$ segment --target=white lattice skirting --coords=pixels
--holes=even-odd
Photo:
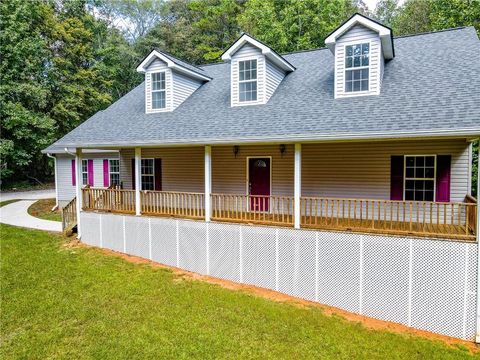
[[[195,221],[115,215],[83,212],[81,216],[82,241],[87,244],[135,255],[161,263],[220,278],[270,289],[301,298],[329,305],[378,319],[392,321],[416,328],[467,340],[475,340],[476,268],[477,245],[463,242],[302,230],[232,224],[210,223]]]

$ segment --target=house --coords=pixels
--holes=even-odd
[[[326,48],[282,55],[245,33],[221,55],[223,62],[198,67],[155,49],[136,68],[145,75],[145,81],[108,108],[96,114],[44,151],[48,153],[75,151],[75,160],[67,154],[57,154],[57,189],[69,188],[65,214],[76,220],[79,238],[85,243],[127,253],[196,272],[263,287],[377,318],[472,341],[480,333],[478,225],[477,201],[471,196],[472,142],[480,137],[480,65],[478,58],[480,42],[472,27],[394,38],[391,29],[357,13],[326,37]]]

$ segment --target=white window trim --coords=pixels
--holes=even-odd
[[[107,161],[108,159],[109,174],[108,172],[109,178],[109,186],[113,185],[112,184],[111,179],[111,173],[116,174],[118,173],[119,182],[118,184],[119,186],[121,181],[120,174],[120,159],[112,158],[108,158]],[[111,167],[110,165],[111,161],[118,161],[118,172],[113,172],[111,171]]]
[[[409,157],[426,157],[426,156],[430,157],[434,156],[434,175],[433,180],[434,184],[433,189],[433,200],[432,202],[436,202],[436,188],[437,166],[437,155],[435,154],[407,154],[409,155],[404,155],[403,170],[403,201],[423,201],[421,200],[407,200],[405,199],[406,187],[406,183],[407,179],[406,174],[406,158]],[[432,178],[419,178],[413,177],[415,178],[408,178],[408,180],[432,180]],[[422,200],[426,202],[430,202],[431,201],[426,200]]]
[[[81,183],[82,181],[82,186],[87,186],[88,184],[88,164],[89,160],[93,160],[91,159],[81,159],[82,163],[81,170],[82,176]],[[83,171],[83,163],[86,162],[86,171]],[[86,174],[86,183],[84,183],[84,174]]]
[[[344,54],[343,59],[343,65],[344,71],[343,86],[342,93],[347,96],[355,96],[370,95],[374,92],[371,89],[371,83],[372,77],[371,72],[371,58],[372,40],[367,40],[361,41],[357,40],[357,41],[348,42],[343,44],[343,50]],[[356,45],[360,45],[362,44],[369,44],[369,64],[370,65],[366,66],[347,68],[346,65],[346,47]],[[369,69],[368,84],[368,90],[362,91],[354,91],[348,92],[345,90],[346,86],[346,72],[350,70],[361,70],[364,69]]]
[[[167,95],[167,75],[165,70],[161,70],[161,71],[150,72],[150,92],[151,110],[154,111],[164,111],[168,108]],[[165,94],[165,105],[164,107],[154,108],[153,105],[153,93],[155,92],[164,92]],[[162,74],[163,72],[164,78],[165,87],[164,89],[156,90],[153,89],[153,85],[154,81],[153,78],[155,74]]]
[[[231,107],[244,106],[248,106],[261,105],[266,103],[266,98],[265,91],[267,79],[266,71],[267,72],[266,66],[267,58],[263,55],[255,55],[257,56],[240,57],[237,59],[233,59],[230,67],[231,91]],[[249,60],[257,60],[257,101],[249,101],[239,102],[239,61],[247,61]],[[238,78],[236,82],[237,88],[237,95],[235,98],[233,95],[233,79],[236,71]],[[259,74],[259,69],[262,68],[263,74],[262,78]],[[261,87],[258,86],[261,79],[263,83]]]
[[[259,63],[258,59],[255,57],[253,58],[239,59],[237,63],[238,81],[238,98],[237,100],[239,104],[259,103],[259,74],[258,76]],[[255,81],[256,83],[256,98],[255,100],[243,101],[240,100],[240,84],[243,83],[253,82]],[[240,63],[243,62],[252,62],[250,61],[255,61],[256,65],[256,78],[253,80],[251,79],[247,80],[240,80]]]
[[[153,185],[154,189],[152,190],[145,190],[148,191],[154,191],[155,189],[155,158],[141,158],[140,165],[140,174],[141,172],[140,180],[140,184],[142,188],[141,190],[143,191],[143,184],[142,180],[143,176],[153,177]],[[153,174],[143,174],[141,164],[142,160],[152,160],[152,162]]]

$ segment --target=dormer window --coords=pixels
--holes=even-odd
[[[369,91],[369,55],[370,47],[369,43],[361,43],[363,44],[347,45],[345,48],[345,92],[352,92]]]
[[[239,102],[257,101],[257,62],[256,58],[251,60],[239,61]]]
[[[151,92],[152,100],[152,109],[162,109],[166,108],[166,91],[165,72],[157,72],[152,74],[152,88]]]

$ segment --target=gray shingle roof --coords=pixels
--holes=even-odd
[[[367,96],[334,100],[333,78],[334,60],[330,50],[322,49],[288,54],[283,56],[298,69],[287,75],[266,105],[235,107],[230,107],[230,63],[206,65],[202,67],[213,80],[206,83],[172,113],[145,114],[144,84],[139,85],[104,111],[100,111],[46,150],[78,146],[86,147],[150,145],[194,143],[202,144],[268,141],[285,142],[299,140],[342,139],[446,135],[480,135],[480,65],[478,58],[480,43],[473,27],[469,27],[399,38],[395,38],[396,58],[386,64],[380,96]]]

